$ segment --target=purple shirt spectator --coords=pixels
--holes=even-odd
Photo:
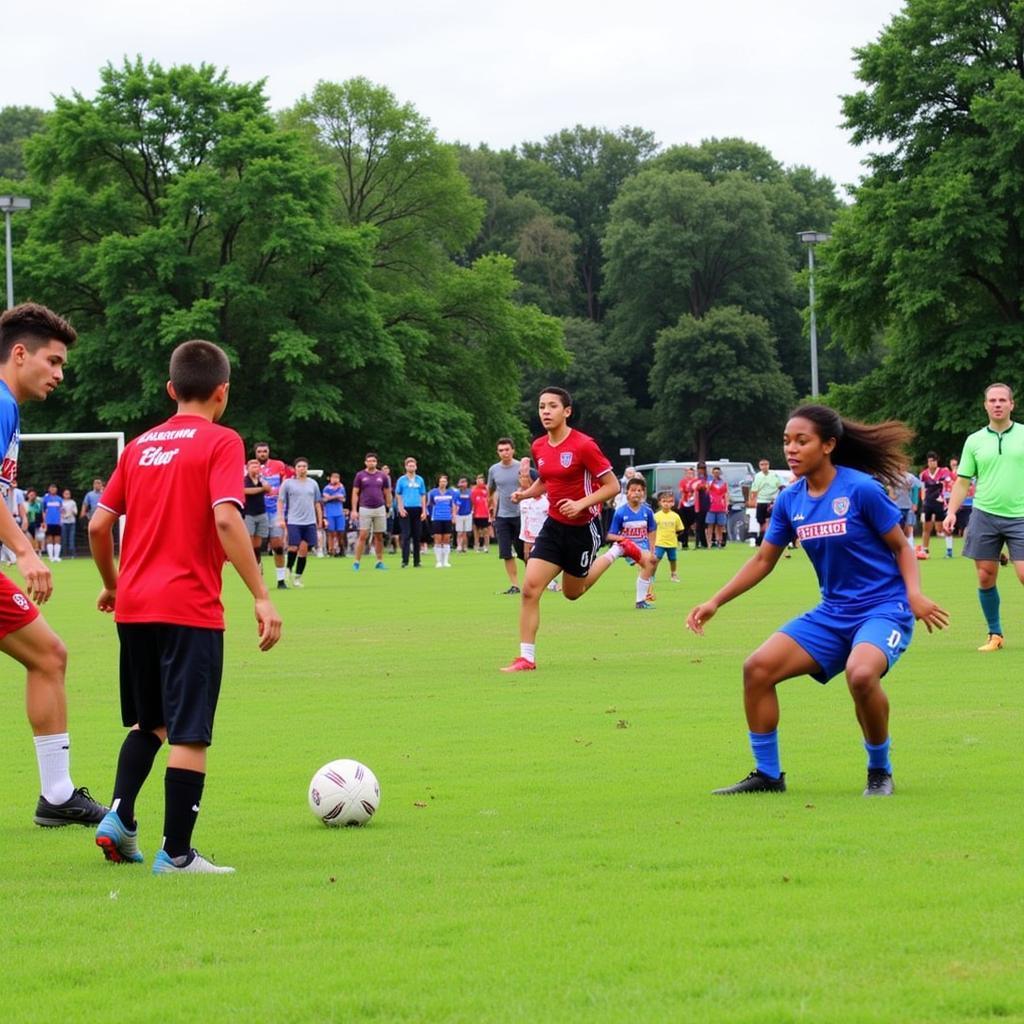
[[[359,508],[368,510],[383,507],[385,504],[383,491],[391,489],[391,483],[388,475],[378,470],[373,471],[361,470],[356,475],[353,482],[353,489],[359,488]]]

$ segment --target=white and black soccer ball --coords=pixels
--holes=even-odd
[[[374,773],[362,763],[351,759],[339,759],[327,763],[315,773],[310,783],[308,796],[310,809],[326,826],[360,826],[368,822],[378,809],[380,801],[380,786]]]

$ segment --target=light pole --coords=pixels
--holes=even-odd
[[[824,233],[813,231],[798,232],[798,238],[807,245],[809,274],[810,328],[811,380],[811,391],[812,397],[817,398],[819,394],[817,342],[814,282],[814,245],[828,241],[830,236]]]
[[[11,309],[14,303],[11,226],[11,217],[13,213],[31,208],[31,202],[29,198],[11,195],[0,195],[0,209],[3,213],[5,218],[6,279],[6,293],[7,297],[6,308]]]

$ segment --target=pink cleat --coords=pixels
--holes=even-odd
[[[536,663],[520,656],[515,659],[510,665],[501,668],[501,671],[507,673],[536,670]]]

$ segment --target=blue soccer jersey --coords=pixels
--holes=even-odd
[[[649,505],[644,503],[636,510],[632,509],[628,503],[624,503],[614,513],[608,532],[610,535],[623,536],[633,541],[643,550],[649,550],[649,533],[656,530],[656,523],[653,512]]]
[[[46,526],[59,526],[61,523],[61,515],[63,508],[63,500],[59,494],[53,495],[48,493],[43,496],[42,501],[44,516],[44,522]]]
[[[452,521],[454,517],[454,510],[457,498],[457,494],[451,490],[443,492],[435,487],[428,495],[428,504],[431,521],[440,522]]]
[[[838,465],[836,476],[827,491],[819,497],[809,496],[806,479],[802,478],[782,491],[776,501],[765,539],[771,544],[783,547],[798,538],[816,570],[824,608],[843,613],[866,611],[885,603],[908,601],[907,592],[894,554],[881,537],[902,521],[899,510],[878,481],[867,474]]]
[[[6,384],[0,380],[0,452],[2,452],[2,468],[0,468],[0,482],[6,490],[13,486],[16,481],[20,442],[20,416],[17,402]]]

